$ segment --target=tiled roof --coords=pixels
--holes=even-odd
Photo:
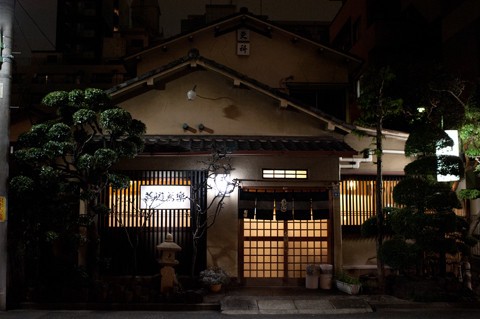
[[[145,140],[146,143],[144,153],[155,154],[167,154],[210,153],[215,150],[222,151],[233,154],[267,154],[290,153],[294,152],[299,153],[310,153],[341,156],[357,154],[357,152],[344,142],[333,138],[317,137],[319,138],[307,137],[268,137],[238,136],[198,136],[194,137],[184,136],[147,136]]]

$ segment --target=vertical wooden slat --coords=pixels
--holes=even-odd
[[[174,239],[183,249],[182,254],[183,273],[189,272],[188,266],[191,262],[191,253],[192,241],[191,230],[194,211],[190,209],[176,210],[147,210],[143,213],[139,210],[141,199],[139,195],[141,185],[153,185],[157,184],[176,185],[199,185],[206,176],[205,172],[199,171],[165,171],[151,170],[149,171],[125,171],[120,173],[130,176],[133,181],[129,189],[120,190],[115,193],[110,189],[105,191],[100,198],[107,205],[115,210],[127,229],[133,236],[138,230],[141,239],[139,251],[147,251],[150,255],[149,259],[138,263],[145,269],[156,269],[156,246],[164,240],[166,232],[170,232],[174,235]],[[102,242],[102,251],[107,253],[114,258],[112,263],[117,266],[117,271],[122,271],[123,266],[130,262],[130,247],[121,247],[121,243],[127,244],[123,239],[115,240],[106,237]],[[124,232],[112,214],[99,221],[99,231],[102,236],[124,236]],[[197,270],[205,267],[205,258],[201,252],[205,248],[204,240],[201,244]],[[205,189],[201,189],[199,193],[202,207],[206,206],[206,194]],[[146,220],[145,229],[140,229]],[[151,215],[150,219],[145,220],[147,215]],[[153,267],[146,264],[154,262]]]
[[[376,206],[375,201],[376,193],[375,176],[343,176],[340,183],[341,205],[341,221],[342,225],[359,226],[368,218],[375,216],[376,212]],[[393,201],[392,192],[393,189],[403,177],[401,176],[385,176],[383,182],[384,190],[382,196],[384,206],[395,207],[395,202]],[[355,185],[355,187],[350,186]]]

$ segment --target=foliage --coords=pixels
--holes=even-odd
[[[437,182],[437,174],[462,176],[464,172],[463,162],[456,156],[436,156],[437,149],[453,145],[453,141],[448,136],[440,127],[441,123],[434,123],[426,114],[421,114],[415,123],[405,146],[406,155],[416,155],[416,159],[405,167],[406,178],[399,182],[393,190],[393,199],[403,207],[392,214],[391,220],[392,230],[397,236],[385,242],[381,249],[381,258],[392,267],[404,271],[408,269],[421,269],[422,274],[434,274],[434,268],[429,267],[430,262],[436,262],[436,268],[440,274],[444,274],[446,266],[445,253],[456,254],[466,252],[467,234],[468,226],[463,218],[456,216],[453,209],[462,207],[457,195],[450,182]]]
[[[83,90],[59,91],[50,93],[43,98],[42,102],[46,108],[56,111],[56,116],[50,120],[34,125],[19,137],[13,156],[12,177],[10,181],[11,208],[12,227],[19,231],[15,237],[17,245],[24,246],[29,262],[44,267],[37,260],[48,262],[53,243],[62,242],[61,248],[64,254],[71,256],[71,260],[65,261],[64,267],[76,259],[77,252],[75,247],[84,243],[94,247],[98,242],[94,229],[94,217],[105,212],[105,207],[97,203],[97,199],[101,192],[110,184],[115,188],[128,186],[128,178],[111,173],[111,167],[120,160],[133,157],[142,150],[145,125],[139,121],[131,118],[129,113],[112,104],[108,96],[101,90],[92,88]],[[79,236],[78,229],[82,225],[89,227],[88,237]],[[85,201],[86,213],[79,217],[79,201]],[[90,262],[94,263],[96,259],[92,257]],[[25,201],[27,195],[29,200]]]
[[[345,272],[341,272],[335,276],[335,279],[342,282],[349,284],[356,285],[360,285],[361,283],[360,279],[356,277],[350,275]]]
[[[386,240],[380,248],[378,257],[382,259],[385,263],[395,270],[399,270],[402,274],[408,269],[415,265],[417,258],[418,252],[418,248],[416,244],[412,243],[408,243],[404,238],[400,237],[393,237],[392,239]]]
[[[478,189],[463,189],[459,191],[459,198],[462,199],[475,199],[480,198],[480,190]]]
[[[221,268],[216,266],[212,266],[200,272],[200,280],[203,284],[208,285],[223,284],[227,284],[230,282],[230,278],[226,271],[225,270]]]
[[[378,234],[377,216],[373,216],[364,221],[364,222],[361,226],[361,233],[362,237],[371,238],[375,238]],[[384,207],[383,210],[384,217],[383,218],[383,231],[386,236],[394,234],[392,232],[391,217],[395,212],[398,208],[390,207]]]
[[[356,120],[356,124],[360,126],[372,127],[376,127],[377,122],[382,121],[387,118],[396,116],[402,114],[402,107],[403,103],[402,99],[396,96],[393,89],[396,77],[393,71],[390,67],[384,67],[382,68],[373,68],[369,70],[363,75],[361,81],[365,84],[358,102],[361,113],[361,117]]]

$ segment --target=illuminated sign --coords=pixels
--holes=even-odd
[[[190,198],[190,186],[164,185],[141,185],[141,198],[140,209],[190,209],[191,205]]]
[[[446,147],[441,149],[437,149],[436,154],[437,156],[442,155],[459,156],[459,144],[458,131],[456,130],[446,130],[445,132],[447,133],[449,137],[453,140],[454,144],[452,147]],[[443,175],[437,174],[437,181],[442,182],[457,181],[461,178],[460,177],[455,175]]]

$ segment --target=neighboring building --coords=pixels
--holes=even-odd
[[[456,1],[442,0],[437,1],[423,0],[346,0],[330,26],[330,39],[332,47],[355,56],[363,60],[362,71],[372,65],[389,65],[404,68],[414,62],[417,66],[438,64],[442,64],[453,74],[471,83],[478,81],[480,73],[480,1],[474,0],[460,0]],[[343,221],[344,230],[363,221],[360,216],[356,221]],[[363,240],[357,238],[344,241],[344,247],[353,242],[369,245]],[[353,256],[358,247],[354,245],[352,249],[344,249],[344,256]],[[478,214],[478,200],[472,203],[470,210],[471,214]],[[358,94],[357,89],[361,89],[361,85],[355,85],[349,93],[353,96]],[[350,106],[350,113],[352,121],[357,115],[355,106]],[[475,255],[480,255],[480,245],[472,251]],[[353,81],[358,81],[363,71],[357,73]],[[348,176],[342,174],[342,180],[348,180]],[[462,210],[461,215],[470,213]],[[359,200],[354,195],[352,201]],[[418,76],[422,76],[420,70]]]
[[[333,48],[356,56],[364,61],[363,70],[371,65],[378,65],[405,66],[415,62],[418,66],[422,65],[443,64],[449,71],[467,81],[477,81],[480,73],[480,2],[475,0],[460,0],[456,1],[442,0],[437,1],[423,0],[393,0],[389,1],[375,0],[346,0],[330,26],[330,42]]]

